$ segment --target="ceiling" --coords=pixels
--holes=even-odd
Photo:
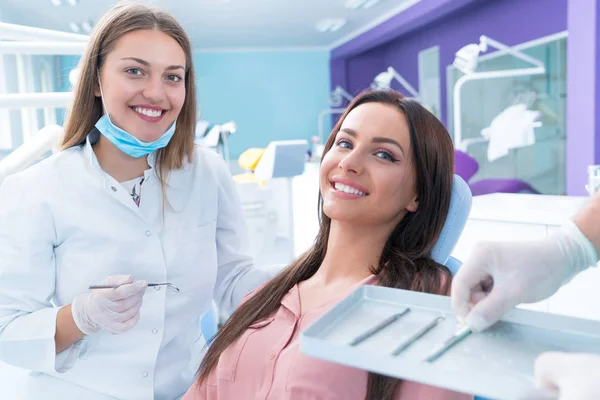
[[[317,49],[332,48],[344,43],[415,4],[421,0],[383,0],[367,9],[349,9],[344,6],[349,0],[142,0],[141,2],[155,5],[175,15],[191,37],[194,48],[198,51],[211,51],[240,49],[285,48],[296,48]],[[69,26],[70,22],[82,23],[89,20],[93,25],[116,1],[112,0],[70,0],[78,3],[72,7],[68,0],[0,0],[0,21],[62,31],[72,32]],[[319,32],[316,27],[320,20],[340,17],[346,20],[345,25],[335,32]],[[59,6],[52,5],[52,1],[64,3]]]

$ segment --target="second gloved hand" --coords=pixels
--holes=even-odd
[[[103,329],[112,334],[118,334],[129,330],[135,326],[139,319],[139,313],[145,291],[148,283],[144,281],[133,281],[133,277],[128,275],[117,275],[105,279],[101,284],[122,285],[117,288],[111,289],[95,289],[79,295],[74,298],[71,305],[72,313],[75,323],[82,332],[89,335]]]
[[[522,303],[531,303],[543,300],[553,294],[565,283],[581,271],[598,262],[595,249],[574,223],[569,223],[542,240],[518,242],[487,242],[478,244],[470,257],[459,270],[452,283],[452,305],[455,313],[474,331],[482,331],[497,321],[510,309]]]
[[[592,354],[574,354],[554,352],[541,354],[536,360],[535,365],[535,373],[536,385],[541,388],[548,389],[559,392],[558,400],[581,400],[600,399],[600,356]]]

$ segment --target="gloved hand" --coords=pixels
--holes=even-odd
[[[508,311],[516,305],[540,301],[552,295],[564,284],[578,273],[597,262],[597,255],[593,246],[574,223],[570,222],[542,240],[522,242],[479,242],[470,257],[459,270],[452,283],[451,295],[454,312],[474,331],[482,331],[497,321]]]
[[[600,399],[600,356],[589,354],[575,354],[551,352],[540,355],[535,362],[534,372],[537,386],[559,392],[559,396],[558,400],[579,400]]]
[[[88,335],[103,329],[112,334],[118,334],[127,331],[136,325],[140,316],[139,312],[147,285],[146,281],[133,281],[133,277],[128,275],[118,275],[109,277],[102,282],[102,284],[110,284],[123,285],[113,289],[96,289],[77,295],[73,300],[71,306],[72,314],[76,325],[82,332]]]

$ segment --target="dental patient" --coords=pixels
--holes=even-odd
[[[418,103],[390,90],[365,91],[354,99],[336,125],[325,146],[320,169],[320,231],[313,246],[275,278],[249,295],[220,330],[208,349],[199,369],[199,378],[184,396],[184,400],[214,399],[335,400],[380,400],[384,399],[463,400],[472,396],[407,381],[400,380],[312,358],[301,353],[299,335],[307,327],[360,285],[371,284],[437,294],[448,294],[452,276],[446,267],[433,261],[430,255],[446,219],[451,199],[454,153],[450,136],[438,119]]]

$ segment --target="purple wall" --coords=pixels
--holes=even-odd
[[[377,73],[385,70],[388,66],[392,66],[418,90],[418,51],[434,46],[440,46],[440,66],[442,121],[446,122],[446,67],[453,62],[455,52],[466,44],[478,42],[479,36],[484,34],[508,45],[513,45],[567,30],[567,0],[422,0],[422,1],[353,40],[333,50],[331,64],[331,80],[333,87],[339,84],[353,94],[369,86]]]
[[[569,44],[567,50],[568,61],[577,60],[568,64],[567,77],[567,133],[567,152],[566,156],[567,172],[567,193],[573,195],[588,195],[584,188],[587,183],[587,166],[600,164],[600,130],[598,118],[600,114],[600,67],[598,59],[600,55],[600,43],[599,39],[600,29],[599,19],[600,15],[599,0],[570,0],[568,12],[569,30]]]

